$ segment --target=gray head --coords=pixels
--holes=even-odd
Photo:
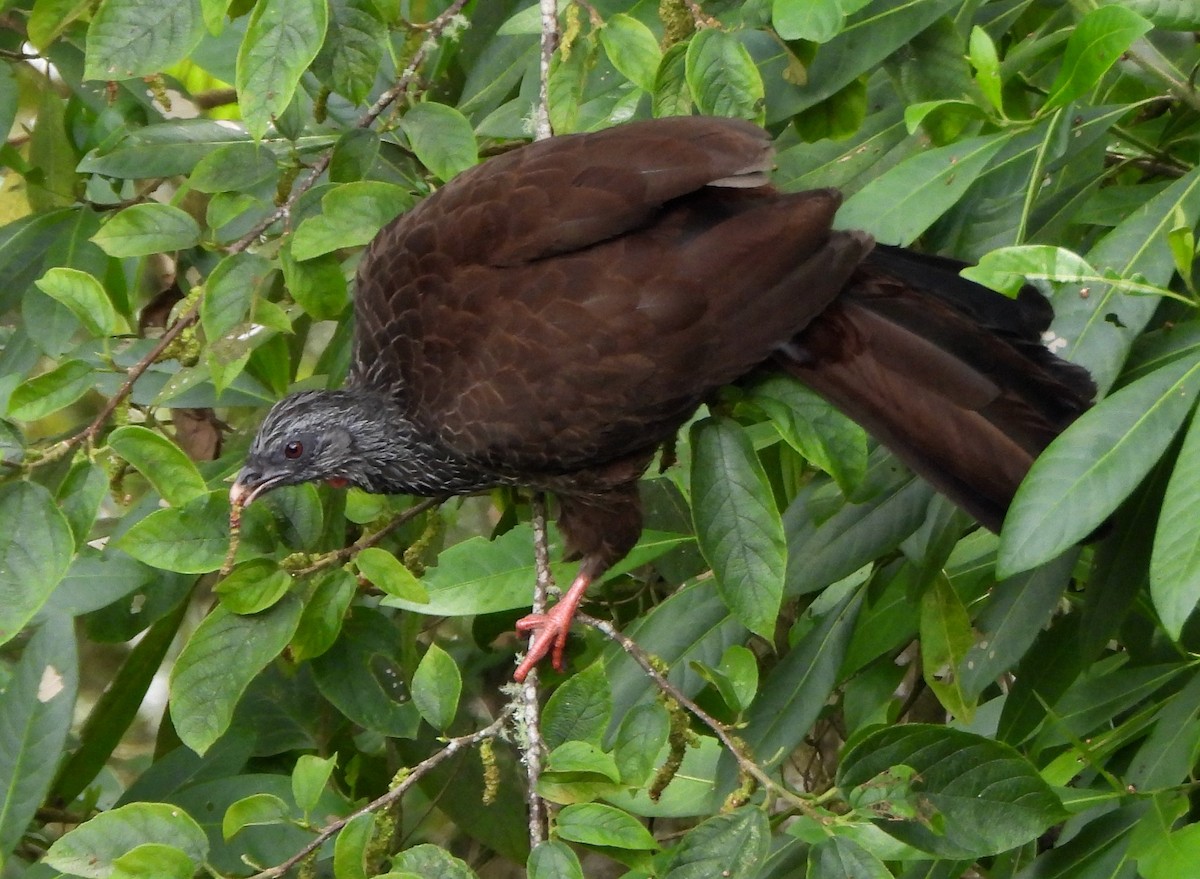
[[[260,495],[277,487],[308,482],[326,481],[338,485],[353,485],[371,492],[434,495],[457,493],[491,483],[432,438],[422,435],[390,395],[355,389],[333,391],[308,391],[287,396],[271,409],[251,444],[247,459],[230,492],[231,503],[245,507]]]
[[[281,486],[319,481],[356,485],[369,491],[384,492],[388,487],[378,483],[380,461],[403,451],[395,446],[403,443],[404,422],[399,430],[391,421],[401,416],[391,402],[380,395],[351,391],[309,391],[290,395],[279,402],[271,409],[252,442],[246,461],[231,490],[231,501],[245,505],[263,493]]]

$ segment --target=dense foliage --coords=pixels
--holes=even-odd
[[[1058,316],[1046,344],[1093,371],[1105,399],[1047,451],[1022,489],[1000,537],[980,531],[819,399],[781,378],[731,392],[680,436],[672,466],[644,480],[649,529],[633,555],[597,588],[587,610],[631,636],[693,707],[666,693],[623,647],[592,626],[573,638],[566,675],[543,671],[541,796],[552,805],[548,840],[531,849],[522,754],[529,731],[509,718],[514,620],[528,608],[535,577],[529,499],[503,491],[403,517],[415,501],[307,486],[279,491],[247,510],[230,573],[227,485],[265,408],[291,388],[336,386],[347,371],[352,273],[363,246],[382,225],[461,170],[531,135],[538,100],[541,16],[526,0],[430,0],[3,0],[0,4],[0,164],[0,844],[3,878],[244,876],[297,857],[323,828],[331,839],[295,868],[309,875],[632,877],[1181,877],[1198,875],[1200,802],[1193,789],[1200,738],[1200,426],[1191,415],[1200,387],[1195,232],[1200,215],[1200,13],[1193,1],[775,0],[560,1],[561,39],[549,66],[549,119],[559,134],[655,115],[706,113],[753,118],[777,136],[780,187],[840,186],[848,196],[840,224],[979,264],[972,276],[1010,292],[1027,278],[1051,292]],[[348,823],[335,823],[379,795],[387,802]],[[153,698],[169,675],[170,709]]]

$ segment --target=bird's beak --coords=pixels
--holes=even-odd
[[[264,478],[262,474],[248,467],[244,467],[239,473],[230,490],[230,503],[234,508],[245,507],[252,503],[257,497],[275,487],[280,483],[279,479]]]

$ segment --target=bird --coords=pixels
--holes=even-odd
[[[561,670],[568,629],[588,586],[634,547],[643,526],[637,483],[658,451],[722,387],[772,373],[790,374],[854,420],[982,525],[998,532],[1013,495],[1037,455],[1093,402],[1096,388],[1086,370],[1054,355],[1042,340],[1054,313],[1048,300],[1028,285],[1014,299],[962,278],[958,261],[876,244],[868,233],[833,226],[842,195],[834,188],[784,193],[771,184],[772,137],[758,125],[736,119],[694,116],[635,121],[593,132],[551,137],[501,153],[460,174],[381,230],[365,249],[355,277],[353,361],[343,388],[296,392],[273,405],[255,435],[229,495],[235,511],[279,486],[318,481],[387,494],[454,496],[510,485],[554,494],[568,559],[580,560],[579,572],[553,609],[518,621],[531,642],[514,676],[520,682],[548,653]]]

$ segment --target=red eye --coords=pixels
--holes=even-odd
[[[284,448],[284,454],[286,458],[295,459],[300,458],[304,451],[303,444],[297,441],[291,441],[286,444]]]

